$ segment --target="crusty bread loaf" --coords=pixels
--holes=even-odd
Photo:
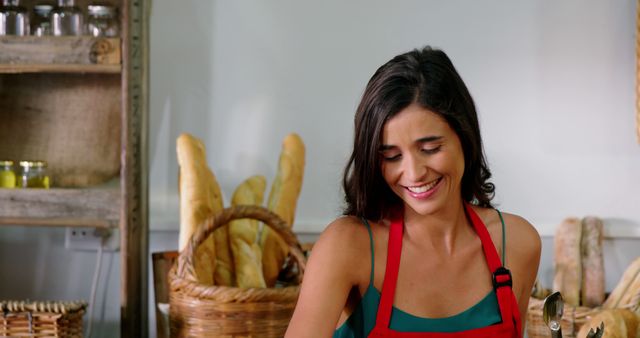
[[[180,193],[180,220],[179,249],[183,250],[198,226],[208,217],[214,213],[215,200],[221,200],[221,195],[215,196],[215,192],[211,187],[214,183],[213,175],[207,165],[204,145],[196,138],[188,134],[181,134],[177,140],[177,157],[180,169],[179,181]],[[196,250],[194,264],[198,281],[203,284],[212,285],[213,281],[215,261],[216,257],[213,238],[209,237]]]
[[[302,185],[305,163],[305,148],[302,139],[296,134],[293,133],[286,136],[283,142],[278,168],[278,172],[271,189],[268,202],[268,209],[279,215],[290,227],[293,225],[297,201]],[[263,268],[264,276],[267,287],[274,287],[277,277],[288,254],[288,247],[278,234],[271,230],[270,228],[264,227],[262,233],[260,242],[263,254]]]
[[[603,223],[598,217],[586,217],[582,219],[582,241],[581,245],[582,251],[582,269],[581,306],[594,307],[599,306],[603,303],[605,296],[605,283],[604,266],[602,246],[603,236]]]
[[[640,293],[640,257],[638,257],[630,264],[623,274],[621,279],[609,296],[605,301],[603,305],[604,308],[610,308],[623,307],[630,304],[634,301],[637,301]]]
[[[236,285],[241,288],[252,288],[265,287],[265,283],[262,270],[262,256],[260,247],[258,243],[258,233],[259,221],[251,219],[240,219],[229,222],[229,233],[236,276]],[[232,205],[261,205],[263,200],[264,193],[266,186],[266,180],[264,176],[253,176],[240,184],[236,189],[232,198]]]
[[[561,223],[556,230],[554,241],[555,261],[553,287],[555,291],[560,291],[566,304],[576,306],[580,305],[580,300],[582,280],[581,253],[581,244],[582,228],[581,221],[576,218],[568,218]]]
[[[636,337],[638,329],[638,319],[634,313],[627,309],[608,309],[597,313],[586,322],[580,329],[576,337],[586,337],[591,328],[594,332],[599,327],[601,323],[604,323],[604,331],[603,338],[629,338]]]

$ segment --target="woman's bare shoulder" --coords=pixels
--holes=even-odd
[[[345,306],[349,294],[355,285],[360,285],[368,270],[368,264],[362,264],[363,251],[368,243],[368,232],[365,225],[358,218],[352,217],[340,217],[328,225],[312,248],[305,272],[297,304],[285,337],[329,337],[335,329],[341,313]]]
[[[541,248],[541,239],[536,229],[529,221],[522,217],[511,213],[503,212],[502,214],[507,228],[506,233],[507,246],[511,250],[515,250],[521,254],[539,256]]]
[[[367,239],[368,235],[366,227],[362,220],[353,216],[343,216],[336,219],[332,222],[324,229],[319,238],[316,245],[324,245],[332,247],[346,243],[360,242],[364,239]]]
[[[333,221],[326,227],[313,247],[311,255],[326,263],[331,264],[337,268],[342,268],[350,272],[352,281],[359,281],[361,273],[357,267],[361,266],[368,267],[368,265],[361,264],[363,255],[369,252],[370,243],[368,231],[366,226],[361,219],[353,216],[342,216]]]

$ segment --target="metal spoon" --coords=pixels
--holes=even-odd
[[[551,338],[562,338],[561,325],[561,319],[562,317],[564,304],[560,292],[555,292],[546,298],[544,302],[543,311],[543,318],[545,323],[551,331]]]

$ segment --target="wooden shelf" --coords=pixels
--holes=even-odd
[[[38,73],[42,72],[53,73],[121,73],[121,38],[99,38],[87,36],[38,37],[32,36],[0,36],[0,73]]]
[[[0,225],[52,226],[64,226],[118,227],[119,223],[121,206],[120,190],[118,186],[108,187],[73,189],[0,189]]]
[[[94,73],[117,74],[121,72],[121,65],[91,65],[69,64],[21,64],[17,65],[13,64],[0,64],[0,74],[31,73]]]

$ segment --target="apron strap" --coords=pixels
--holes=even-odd
[[[394,218],[391,224],[388,242],[388,250],[385,274],[381,294],[381,300],[377,311],[376,326],[380,326],[386,328],[390,327],[389,326],[392,308],[394,299],[402,246],[403,226],[403,221],[402,217],[394,217]]]
[[[521,330],[521,323],[518,305],[512,290],[512,277],[510,271],[503,266],[496,249],[486,227],[477,214],[473,209],[470,204],[465,203],[466,210],[481,241],[483,249],[489,268],[492,273],[493,286],[497,296],[501,314],[503,321],[508,320],[512,320],[519,336]]]
[[[502,267],[502,263],[500,260],[498,253],[484,224],[477,214],[473,209],[469,203],[465,203],[465,208],[475,230],[481,241],[483,250],[490,270],[493,274],[497,270]],[[505,278],[501,277],[497,279],[501,281],[505,281]]]

